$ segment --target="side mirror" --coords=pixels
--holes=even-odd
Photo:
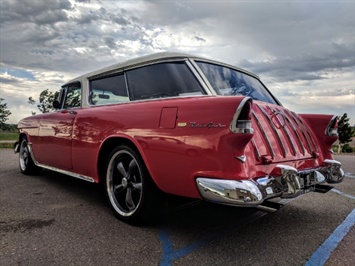
[[[60,108],[60,104],[58,100],[54,100],[52,104],[53,108],[55,109],[59,109]]]

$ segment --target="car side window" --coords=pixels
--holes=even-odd
[[[76,108],[81,107],[81,86],[68,86],[66,87],[65,88],[66,92],[65,97],[63,104],[63,109]]]
[[[93,80],[90,81],[90,85],[89,102],[92,105],[100,105],[127,102],[129,101],[124,74],[121,74],[102,78]]]
[[[170,62],[162,63],[146,66],[131,70],[126,72],[130,95],[131,100],[136,100],[171,97],[195,95],[202,95],[204,92],[201,86],[193,74],[184,61],[179,62]]]

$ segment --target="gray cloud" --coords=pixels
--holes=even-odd
[[[335,88],[331,89],[316,89],[304,91],[302,90],[299,91],[295,90],[284,90],[282,94],[282,96],[297,96],[295,97],[301,96],[310,97],[314,96],[321,97],[350,96],[355,96],[355,91],[351,89],[341,88]]]
[[[16,85],[14,84],[18,83],[18,81],[14,79],[8,78],[0,77],[0,83],[3,84],[12,84]]]
[[[333,43],[331,43],[325,47],[325,51],[321,51],[314,54],[303,54],[263,61],[252,62],[246,59],[243,60],[238,63],[239,66],[249,69],[258,74],[266,74],[273,77],[279,81],[313,80],[322,79],[326,78],[333,72],[338,72],[343,70],[350,69],[355,66],[355,57],[349,57],[354,51],[354,47],[348,45]]]
[[[2,26],[10,23],[27,22],[31,22],[39,25],[56,23],[61,21],[65,21],[68,19],[66,14],[63,10],[71,10],[72,8],[71,3],[66,0],[45,0],[47,1],[35,0],[23,2],[21,1],[2,0],[1,6],[2,10],[0,14],[0,19]]]
[[[353,79],[349,78],[355,66],[355,41],[353,34],[355,22],[354,3],[343,1],[326,2],[293,1],[279,2],[272,4],[268,1],[224,1],[220,2],[208,1],[126,1],[80,0],[71,1],[63,0],[34,0],[30,1],[10,0],[1,0],[0,26],[1,32],[0,44],[1,48],[0,66],[7,68],[24,69],[33,72],[44,73],[50,72],[63,73],[65,77],[74,77],[92,70],[129,58],[163,50],[180,51],[209,57],[248,69],[275,85],[277,94],[281,97],[305,96],[307,92],[313,91],[314,95],[334,95],[342,98],[349,89],[354,89]],[[57,76],[54,81],[59,84],[66,81]],[[331,88],[339,88],[341,95],[336,94]],[[2,84],[10,85],[11,81],[1,80]]]

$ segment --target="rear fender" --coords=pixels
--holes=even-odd
[[[322,150],[323,154],[329,156],[330,153],[332,153],[332,144],[338,139],[337,128],[337,116],[332,115],[314,114],[299,114],[302,118],[315,135],[319,145],[320,150]]]

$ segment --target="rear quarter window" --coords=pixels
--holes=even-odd
[[[171,62],[155,64],[131,70],[126,72],[129,88],[131,100],[139,100],[157,98],[174,97],[181,96],[200,95],[204,94],[203,89],[187,65],[183,62]]]

